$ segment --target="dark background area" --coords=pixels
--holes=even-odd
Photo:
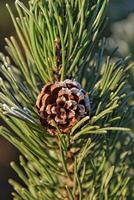
[[[114,46],[119,46],[119,48],[117,56],[122,57],[123,57],[131,53],[133,58],[134,58],[134,0],[110,0],[110,5],[108,14],[109,16],[109,21],[106,29],[104,33],[104,34],[108,39],[108,49],[116,47]],[[17,162],[17,159],[19,154],[15,148],[4,139],[0,137],[0,200],[11,200],[12,198],[11,193],[12,189],[8,183],[8,179],[11,177],[17,179],[17,177],[15,177],[15,173],[13,171],[10,166],[10,162],[13,160]],[[14,5],[14,0],[9,0],[5,2],[5,0],[0,0],[0,52],[4,52],[6,55],[6,52],[4,48],[5,44],[4,38],[6,37],[10,37],[11,35],[15,35],[15,31],[10,17],[5,5],[5,3],[9,3],[9,4],[15,12]],[[133,68],[130,72],[131,82],[132,87],[134,84],[134,70]],[[131,122],[131,127],[132,125],[134,122]]]

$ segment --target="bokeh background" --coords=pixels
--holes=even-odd
[[[130,54],[132,55],[133,62],[134,60],[134,0],[110,0],[110,4],[108,13],[109,17],[109,21],[106,28],[104,32],[104,36],[107,37],[107,52],[109,52],[109,49],[113,49],[117,46],[119,47],[117,52],[116,55],[118,57],[124,57]],[[2,138],[0,136],[0,200],[11,200],[12,198],[11,193],[12,189],[8,183],[8,179],[11,177],[17,178],[14,173],[10,166],[10,162],[13,160],[17,162],[18,162],[17,159],[19,154],[15,148],[10,144]],[[8,12],[6,8],[5,3],[9,3],[15,13],[14,5],[14,1],[16,0],[0,0],[0,52],[4,52],[6,55],[6,52],[4,48],[5,44],[4,38],[6,37],[10,37],[11,35],[15,35],[15,31],[11,20]],[[130,72],[130,83],[133,89],[134,89],[134,67]],[[133,119],[130,123],[130,127],[134,128],[134,121]],[[26,0],[22,0],[23,3]]]

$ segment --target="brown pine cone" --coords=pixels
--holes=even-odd
[[[65,134],[68,133],[71,128],[81,119],[85,116],[89,115],[90,111],[90,104],[89,99],[85,91],[83,90],[78,82],[67,79],[64,81],[53,83],[49,83],[45,85],[42,89],[42,90],[37,99],[36,104],[37,109],[39,114],[41,123],[50,133],[55,134],[56,134],[57,130],[54,125],[54,121],[56,123],[58,128],[59,128],[60,132]]]

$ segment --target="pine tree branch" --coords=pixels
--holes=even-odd
[[[72,0],[29,1],[26,7],[21,1],[17,0],[15,4],[18,16],[16,19],[9,6],[7,6],[17,33],[18,38],[11,37],[6,40],[7,45],[6,49],[10,56],[11,60],[0,53],[0,70],[2,77],[0,80],[0,116],[6,127],[0,127],[0,134],[17,147],[22,155],[20,158],[20,168],[15,163],[10,164],[24,183],[24,187],[12,180],[9,181],[16,191],[13,195],[15,200],[53,200],[65,200],[70,199],[75,200],[79,199],[83,200],[104,199],[112,200],[134,198],[134,193],[130,183],[133,182],[133,164],[132,160],[133,154],[133,136],[127,124],[131,118],[132,108],[129,104],[129,100],[134,96],[128,83],[128,71],[133,65],[128,58],[116,61],[112,60],[113,54],[106,59],[104,55],[106,42],[104,38],[99,42],[100,35],[104,29],[106,22],[106,13],[108,4],[107,0],[88,1]],[[53,124],[56,128],[58,134],[52,136],[41,124],[35,106],[36,99],[41,87],[49,82],[54,83],[65,79],[70,75],[76,79],[88,93],[86,97],[90,99],[91,106],[89,116],[84,117],[71,129],[69,134],[62,134],[57,123]]]

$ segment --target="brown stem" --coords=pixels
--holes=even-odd
[[[55,79],[58,81],[60,80],[60,75],[61,77],[60,72],[61,67],[62,63],[62,59],[61,48],[61,42],[59,38],[57,37],[54,42],[55,42],[55,47],[56,61],[56,70],[53,71]]]

